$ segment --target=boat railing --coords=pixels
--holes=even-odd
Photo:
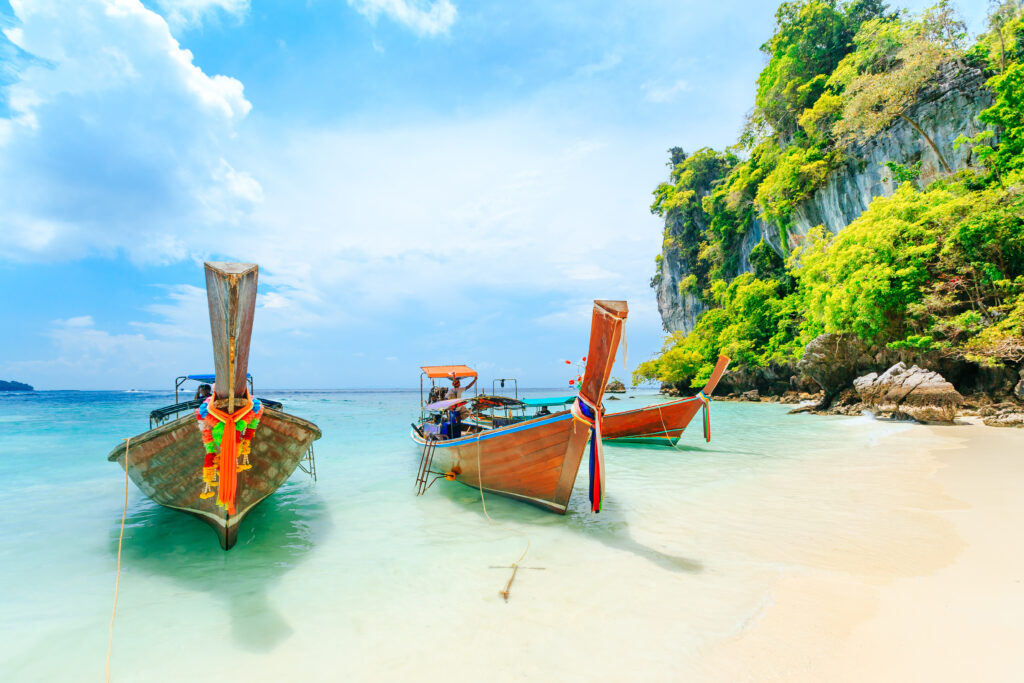
[[[500,378],[492,380],[492,390],[491,395],[495,396],[499,395],[497,390],[499,382],[501,390],[505,388],[506,382],[512,382],[514,390],[514,398],[518,399],[518,386],[516,378]]]
[[[187,376],[180,376],[175,379],[175,402],[178,403],[179,399],[179,392],[183,384],[188,380],[199,381],[209,384],[212,384],[214,380],[212,376],[208,378],[204,377],[201,381],[197,376]],[[253,384],[253,379],[251,374],[247,374],[247,382],[250,395],[255,395]]]
[[[195,399],[190,401],[182,402],[158,408],[149,413],[150,430],[172,419],[177,419],[180,413],[187,411],[193,411],[199,407],[205,399]]]
[[[149,414],[150,429],[157,427],[172,419],[177,419],[181,413],[195,410],[202,404],[205,399],[193,399],[195,400],[177,403],[155,409]],[[282,403],[267,399],[260,399],[264,406],[277,410],[282,409]]]

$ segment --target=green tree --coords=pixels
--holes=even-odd
[[[1016,63],[1009,66],[1003,74],[991,79],[990,84],[997,95],[994,105],[980,113],[979,118],[984,122],[997,127],[1000,132],[999,145],[988,156],[992,157],[993,167],[999,175],[1017,169],[1024,169],[1024,91],[1024,64]]]
[[[861,23],[884,14],[885,6],[882,1],[862,0],[839,5],[835,0],[797,0],[782,3],[776,13],[776,26],[773,37],[760,48],[769,56],[769,63],[759,76],[756,100],[756,115],[775,131],[783,142],[789,141],[798,131],[798,117],[804,109],[811,106],[823,92],[828,77],[840,61],[853,48],[852,39]]]
[[[715,259],[708,259],[706,252],[709,245],[705,234],[710,223],[710,217],[705,211],[702,201],[739,161],[735,155],[729,152],[721,153],[709,148],[703,148],[684,158],[674,166],[669,182],[659,184],[653,193],[654,199],[650,208],[653,213],[666,219],[665,245],[668,251],[675,251],[686,271],[696,276],[699,290],[703,290],[708,281],[708,273]],[[706,255],[702,259],[702,249]]]
[[[904,120],[919,134],[932,149],[947,174],[952,170],[935,142],[909,114],[920,91],[937,76],[943,63],[959,58],[962,54],[966,27],[955,15],[948,0],[942,0],[939,4],[927,11],[920,21],[893,21],[875,19],[863,24],[854,40],[858,48],[839,65],[831,80],[835,84],[845,84],[845,102],[840,119],[832,129],[844,143],[865,141],[877,135],[898,119]]]

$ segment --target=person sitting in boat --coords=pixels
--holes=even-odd
[[[448,391],[446,395],[446,399],[462,398],[461,397],[464,391],[472,387],[478,379],[476,377],[468,384],[464,387],[461,386],[461,381],[459,377],[454,376],[454,372],[451,378],[452,386]]]
[[[194,399],[195,400],[204,400],[210,396],[212,392],[211,385],[203,383],[198,386]]]
[[[458,406],[453,406],[447,411],[449,430],[448,438],[456,439],[461,437],[462,431],[462,415]]]

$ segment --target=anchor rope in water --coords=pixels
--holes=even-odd
[[[529,535],[518,529],[511,528],[504,524],[493,520],[487,511],[484,493],[482,485],[482,470],[480,456],[480,440],[477,438],[476,459],[477,463],[478,485],[483,511],[490,524],[509,529],[525,538],[526,545],[518,560],[512,563],[512,574],[507,583],[504,590],[499,592],[507,602],[511,585],[516,575],[519,566],[527,555],[530,549],[530,540]]]
[[[114,624],[118,601],[123,539],[128,501],[129,478],[128,471],[128,459],[131,437],[124,439],[126,443],[124,460],[125,480],[125,491],[123,512],[121,521],[117,557],[117,565],[114,598],[110,622],[105,674],[108,683],[110,679],[110,664],[113,640]]]

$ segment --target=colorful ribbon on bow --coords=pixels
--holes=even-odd
[[[589,496],[591,503],[592,512],[599,513],[602,507],[605,484],[603,447],[602,438],[602,416],[599,407],[579,392],[570,410],[573,418],[580,421],[588,426],[590,430],[590,451]]]
[[[703,425],[704,435],[706,442],[710,442],[711,438],[710,405],[710,399],[701,389],[695,397],[697,400],[701,401],[703,414]]]
[[[229,514],[234,514],[237,489],[237,472],[250,468],[247,457],[250,451],[251,440],[262,416],[263,408],[259,399],[253,399],[247,394],[241,408],[229,414],[215,407],[213,396],[209,398],[195,411],[205,450],[203,472],[204,490],[199,497],[206,498],[213,496],[212,488],[217,487],[217,505],[226,509]],[[240,467],[237,461],[239,455],[243,456],[243,462]]]

